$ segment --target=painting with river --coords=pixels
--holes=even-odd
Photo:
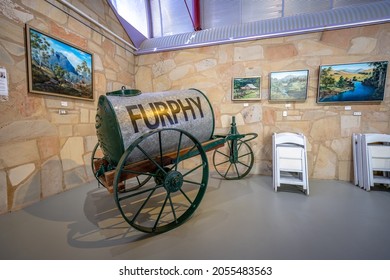
[[[378,102],[383,101],[386,81],[387,66],[389,62],[385,61],[380,61],[376,62],[358,63],[334,65],[324,65],[320,67],[319,84],[317,103],[342,102]]]

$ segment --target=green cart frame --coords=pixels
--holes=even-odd
[[[233,118],[230,133],[226,135],[217,135],[208,141],[201,143],[194,137],[186,131],[175,128],[167,128],[155,130],[141,136],[128,147],[122,156],[117,166],[111,166],[104,157],[98,142],[92,153],[91,163],[93,174],[100,184],[107,188],[109,192],[113,193],[116,204],[121,214],[127,223],[138,230],[149,233],[162,233],[177,227],[183,223],[192,215],[199,205],[206,191],[209,177],[209,165],[206,152],[214,150],[212,159],[215,170],[224,178],[230,180],[240,179],[246,176],[253,167],[254,157],[252,149],[247,142],[257,137],[257,133],[238,134],[234,117]],[[159,150],[159,156],[151,156],[143,147],[142,143],[149,137],[157,137]],[[179,139],[176,151],[165,151],[162,144],[165,135]],[[135,152],[144,154],[146,159],[138,162],[128,162]],[[180,148],[183,142],[190,143],[189,148]]]

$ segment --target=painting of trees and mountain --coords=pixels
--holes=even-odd
[[[351,64],[329,65],[324,65],[320,67],[319,82],[318,102],[357,102],[380,101],[384,100],[384,94],[388,61],[377,61],[379,62],[355,63]]]
[[[30,92],[58,95],[89,100],[93,100],[93,88],[92,55],[68,44],[62,42],[29,27],[27,28],[28,40],[29,88]]]
[[[297,71],[292,71],[274,72],[270,73],[270,95],[269,99],[272,101],[302,101],[306,100],[307,96],[308,70],[299,70]]]

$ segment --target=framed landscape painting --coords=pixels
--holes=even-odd
[[[309,70],[299,70],[295,71],[270,72],[270,90],[269,101],[305,101],[307,97],[308,79]]]
[[[376,61],[374,62],[365,62],[345,64],[329,65],[324,65],[320,66],[319,75],[319,83],[317,101],[319,103],[344,102],[378,102],[383,101],[386,82],[386,78],[388,63],[388,61]]]
[[[235,101],[241,101],[260,100],[261,98],[261,80],[260,82],[261,76],[256,77],[234,78],[233,77],[232,84],[232,100]]]
[[[29,92],[43,94],[94,101],[93,86],[93,63],[92,54],[85,51],[75,46],[60,40],[26,25],[28,71],[29,85]]]

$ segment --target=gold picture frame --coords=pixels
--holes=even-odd
[[[93,55],[90,53],[55,37],[26,25],[27,56],[29,92],[34,93],[86,100],[90,101],[94,101],[93,82]]]

